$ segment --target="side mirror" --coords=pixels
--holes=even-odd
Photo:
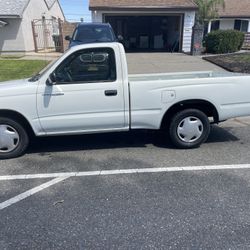
[[[117,36],[118,40],[117,38],[118,42],[122,43],[124,40],[123,36],[121,35],[119,35]]]
[[[71,38],[68,34],[66,37],[65,35],[65,40],[68,41],[72,40],[71,39]]]
[[[48,80],[47,78],[46,85],[48,86],[52,86],[56,84],[56,76],[54,72],[50,74]]]

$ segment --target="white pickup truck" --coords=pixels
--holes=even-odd
[[[172,142],[177,148],[194,148],[205,142],[209,134],[211,123],[218,123],[230,118],[250,115],[250,76],[241,74],[206,72],[176,73],[136,75],[128,75],[126,57],[123,46],[118,43],[101,43],[76,46],[70,49],[58,59],[38,74],[29,79],[11,81],[0,84],[0,159],[20,156],[24,153],[28,145],[31,135],[40,136],[48,136],[98,133],[120,131],[127,131],[133,129],[148,129],[155,130],[164,129],[168,131]]]

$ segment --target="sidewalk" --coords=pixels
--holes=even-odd
[[[41,53],[29,52],[30,53],[26,53],[22,58],[19,59],[26,60],[43,60],[52,61],[56,59],[62,55],[62,53],[56,52]]]

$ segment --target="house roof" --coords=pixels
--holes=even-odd
[[[21,17],[24,11],[28,5],[30,1],[31,0],[0,0],[0,17],[4,16],[9,17]],[[57,0],[44,0],[48,8],[49,10]],[[43,0],[39,0],[41,1]]]
[[[237,17],[241,18],[246,17],[250,17],[250,0],[238,0],[240,1],[232,0],[225,0],[225,9],[220,8],[219,11],[219,16],[223,18],[230,17]]]
[[[45,0],[46,3],[49,9],[51,8],[56,1],[57,0]]]
[[[20,17],[28,4],[30,0],[0,0],[0,16],[7,16]]]
[[[89,0],[89,9],[92,10],[110,10],[117,9],[115,10],[124,9],[132,10],[135,9],[197,9],[197,5],[191,0],[121,0]]]

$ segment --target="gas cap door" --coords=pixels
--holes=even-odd
[[[176,95],[175,91],[171,91],[172,90],[168,91],[163,91],[162,94],[162,103],[170,103],[174,101],[176,97]]]

